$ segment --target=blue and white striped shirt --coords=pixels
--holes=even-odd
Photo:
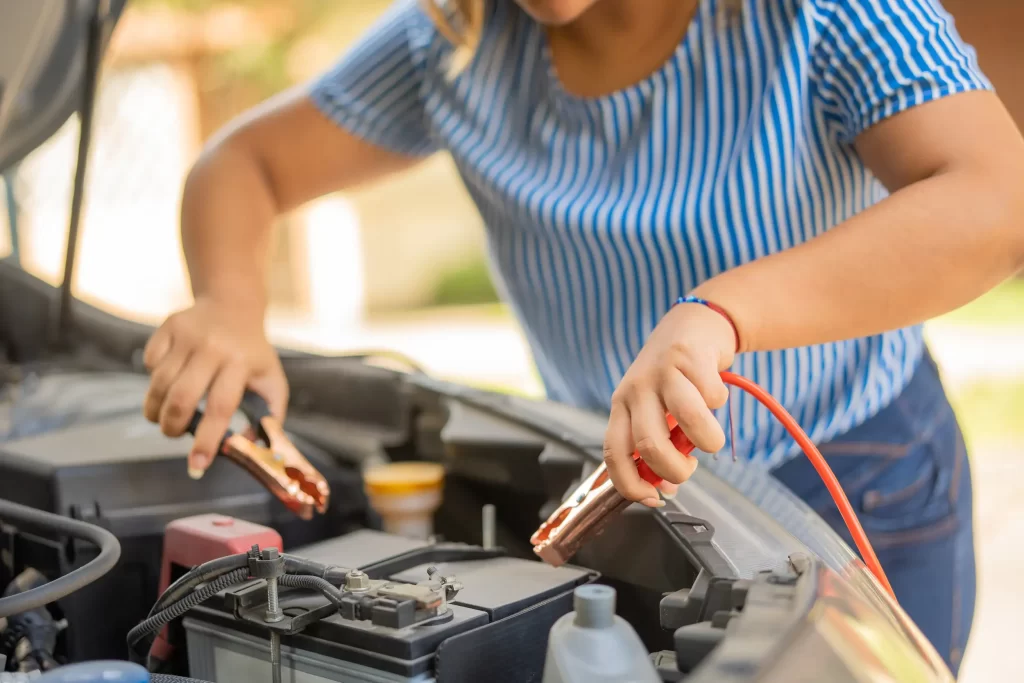
[[[856,155],[851,141],[868,127],[900,111],[952,93],[991,87],[937,0],[745,0],[742,14],[726,12],[716,0],[703,0],[683,40],[668,61],[641,82],[603,97],[580,98],[562,88],[552,66],[544,32],[511,0],[491,2],[480,49],[469,66],[454,79],[449,77],[450,46],[412,0],[400,0],[340,62],[313,85],[312,99],[325,114],[346,130],[386,149],[418,156],[448,150],[484,219],[495,280],[521,321],[551,398],[601,410],[652,329],[677,298],[720,272],[811,239],[884,198],[887,192]],[[819,443],[849,430],[881,410],[901,391],[923,354],[922,330],[915,327],[852,341],[740,356],[733,368],[771,391]],[[733,396],[737,452],[771,468],[796,451],[792,442],[766,410],[738,391]]]

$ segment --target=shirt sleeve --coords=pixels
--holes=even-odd
[[[841,122],[843,139],[850,141],[875,124],[902,111],[955,93],[993,88],[979,68],[975,51],[960,38],[952,17],[937,0],[822,0],[818,7],[819,39],[810,65],[816,78],[816,88],[826,107]]]
[[[413,36],[422,34],[429,20],[418,7],[417,0],[398,0],[329,71],[313,82],[310,95],[313,102],[324,115],[351,134],[390,151],[411,156],[426,156],[438,150],[427,123],[423,96],[425,68],[421,50],[415,49]]]

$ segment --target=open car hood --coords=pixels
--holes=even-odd
[[[87,70],[88,37],[94,21],[100,21],[103,28],[102,45],[106,45],[109,34],[122,12],[127,0],[0,0],[0,144],[0,173],[23,158],[53,135],[80,106]]]

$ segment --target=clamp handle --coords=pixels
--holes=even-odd
[[[264,418],[271,416],[269,405],[263,397],[251,390],[245,390],[239,409],[246,417],[258,438],[269,445],[269,438],[262,424]],[[197,408],[192,417],[187,427],[187,432],[194,436],[204,415],[203,410]],[[229,429],[225,434],[219,447],[234,433]]]
[[[669,438],[674,448],[685,456],[689,456],[695,448],[694,444],[688,439],[674,417],[667,415],[667,421],[670,432]],[[633,453],[633,458],[641,478],[651,484],[657,486],[665,481],[657,475],[641,457],[638,450]]]

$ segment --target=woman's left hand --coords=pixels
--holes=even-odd
[[[697,465],[696,457],[682,455],[670,442],[666,413],[675,418],[690,441],[700,450],[713,454],[724,446],[726,436],[712,411],[725,405],[729,393],[719,374],[730,366],[737,350],[734,330],[725,317],[704,305],[687,303],[674,306],[655,328],[612,396],[610,417],[604,444],[604,460],[615,488],[626,498],[653,507],[664,505],[656,488],[640,478],[632,457],[635,450],[656,474],[665,480],[660,489],[671,496],[678,486],[691,476]]]

